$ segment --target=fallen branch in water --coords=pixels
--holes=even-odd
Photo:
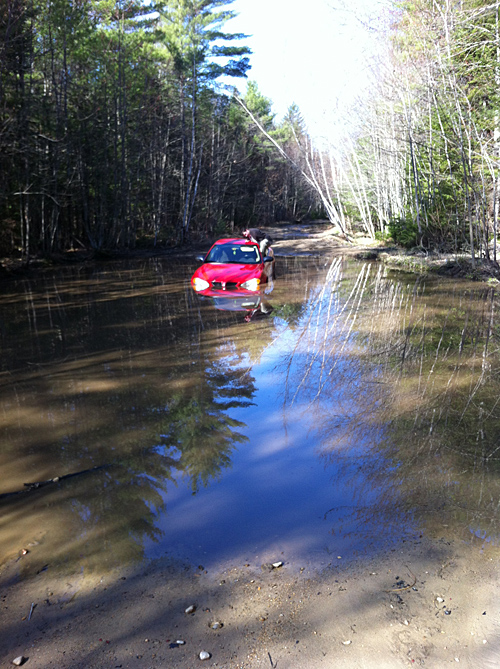
[[[101,470],[110,466],[109,464],[105,464],[77,472],[72,473],[59,477],[55,477],[44,481],[29,483],[24,483],[25,487],[21,490],[0,494],[0,500],[13,496],[25,494],[57,482],[70,478]]]

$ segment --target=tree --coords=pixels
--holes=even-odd
[[[468,250],[473,261],[477,254],[489,258],[489,237],[496,228],[498,161],[498,88],[491,73],[498,74],[498,3],[487,3],[482,0],[465,0],[458,4],[448,0],[418,0],[398,3],[392,27],[392,37],[379,83],[378,95],[370,100],[363,111],[366,122],[357,136],[350,155],[349,174],[364,175],[363,198],[352,192],[350,198],[355,209],[373,231],[389,229],[397,240],[409,246],[439,247],[443,250]]]
[[[184,240],[188,235],[202,166],[203,142],[197,142],[198,105],[197,100],[199,90],[223,75],[231,77],[245,77],[250,66],[248,56],[250,50],[243,46],[229,46],[220,43],[243,39],[244,35],[225,33],[221,31],[223,24],[235,15],[233,11],[226,9],[215,11],[229,3],[224,0],[158,0],[154,6],[159,15],[156,37],[167,58],[171,60],[172,66],[178,82],[181,131],[180,196],[183,203],[182,219],[179,225],[180,239]],[[213,59],[223,58],[226,62],[222,64]]]
[[[67,249],[90,248],[101,254],[117,248],[133,248],[137,244],[175,244],[193,234],[218,234],[239,224],[247,225],[254,216],[261,222],[272,220],[286,210],[287,173],[277,150],[262,137],[220,81],[223,76],[247,76],[249,50],[239,42],[243,36],[224,33],[223,23],[233,15],[221,0],[161,0],[155,5],[119,0],[92,0],[76,3],[71,0],[5,0],[0,11],[0,253],[20,253],[26,262],[38,252],[49,257]],[[276,132],[271,102],[250,86],[247,102],[257,108],[270,132]],[[308,209],[309,193],[297,191],[296,211]]]

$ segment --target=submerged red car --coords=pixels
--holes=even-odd
[[[203,295],[215,295],[225,291],[258,291],[260,286],[268,282],[274,275],[274,256],[271,249],[267,257],[262,257],[259,247],[256,243],[243,239],[230,238],[219,240],[213,245],[203,260],[203,264],[195,271],[191,279],[191,283],[195,291]]]

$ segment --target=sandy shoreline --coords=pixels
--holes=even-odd
[[[421,537],[403,542],[386,553],[346,564],[335,555],[331,566],[319,573],[287,563],[285,556],[283,566],[270,571],[262,570],[261,565],[246,563],[217,573],[158,560],[137,573],[130,570],[94,576],[52,574],[50,568],[21,581],[17,577],[21,569],[26,569],[31,553],[4,565],[0,575],[2,602],[0,618],[1,666],[10,666],[13,659],[22,655],[30,667],[100,668],[109,667],[186,667],[205,666],[253,669],[259,667],[300,668],[329,667],[341,668],[427,666],[497,667],[500,640],[499,589],[496,553],[481,552],[480,547]],[[210,653],[210,659],[202,662],[198,656],[201,650]],[[191,615],[184,612],[191,604],[197,608]]]

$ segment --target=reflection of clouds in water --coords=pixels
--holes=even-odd
[[[167,523],[169,532],[176,532],[180,530],[187,532],[204,530],[208,525],[212,526],[214,518],[226,513],[227,507],[231,508],[235,503],[235,499],[226,491],[222,491],[215,485],[210,488],[209,494],[204,490],[192,495],[186,496],[185,491],[179,491],[177,498],[170,494],[170,488],[165,498],[167,505]],[[204,503],[200,505],[199,498],[204,498]],[[179,486],[184,485],[180,481]]]
[[[424,525],[429,533],[465,531],[485,544],[498,535],[499,476],[497,472],[499,433],[498,333],[494,326],[499,301],[483,288],[436,288],[428,280],[392,278],[382,266],[355,265],[336,260],[326,273],[315,266],[305,282],[302,266],[284,273],[273,294],[273,316],[255,328],[242,325],[240,315],[200,306],[188,291],[151,292],[149,300],[121,297],[119,308],[110,311],[104,299],[108,277],[83,310],[100,336],[81,338],[81,307],[57,303],[66,348],[54,360],[54,345],[44,342],[51,328],[43,313],[36,314],[40,335],[29,334],[42,353],[38,359],[24,344],[28,334],[9,339],[5,364],[13,364],[12,384],[4,387],[2,470],[11,489],[21,488],[28,468],[40,480],[103,462],[120,462],[121,468],[111,481],[103,474],[69,481],[50,491],[51,506],[38,507],[36,520],[28,498],[22,504],[27,526],[52,527],[46,550],[77,561],[82,550],[95,551],[97,562],[113,544],[113,557],[163,555],[181,545],[194,560],[200,549],[214,560],[249,550],[288,550],[291,555],[319,554],[329,545],[346,554]],[[12,517],[8,515],[11,546],[25,543]],[[27,353],[42,364],[25,372]],[[100,378],[111,392],[101,393]],[[26,319],[23,306],[16,321]],[[84,535],[85,547],[76,538]]]
[[[275,394],[271,397],[259,397],[259,392],[255,398],[256,405],[252,412],[252,421],[248,432],[252,438],[251,456],[254,461],[264,458],[268,458],[283,450],[296,448],[304,442],[311,427],[310,421],[304,419],[304,413],[299,405],[290,411],[282,406],[279,396]]]

